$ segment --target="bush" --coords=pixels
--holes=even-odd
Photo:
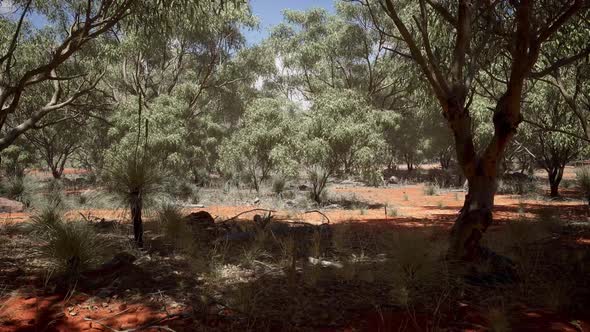
[[[310,194],[312,199],[320,205],[325,198],[325,190],[327,183],[328,178],[330,174],[328,171],[321,167],[314,167],[310,169],[308,174],[308,178],[311,183],[311,190]]]
[[[33,197],[35,192],[35,188],[33,182],[29,177],[25,176],[14,176],[2,181],[0,188],[0,193],[5,196],[13,200],[19,201],[25,205],[25,207],[30,207],[33,201]]]
[[[62,222],[63,214],[59,204],[52,205],[48,204],[48,205],[42,208],[34,215],[31,218],[34,233],[39,234],[44,234],[50,231],[56,227],[56,225]]]
[[[61,180],[56,179],[52,179],[45,184],[46,197],[49,203],[55,205],[60,205],[65,202],[64,191],[64,186]]]
[[[590,203],[590,167],[585,167],[578,169],[576,172],[576,181],[578,186],[586,197],[588,201],[589,205]]]
[[[363,181],[366,185],[374,187],[379,187],[383,185],[383,179],[380,171],[378,170],[368,170],[362,173],[362,175]]]
[[[521,176],[507,175],[498,181],[497,194],[519,195],[523,195],[535,193],[537,188],[535,183],[534,178],[526,176]]]
[[[168,239],[175,240],[180,238],[186,233],[187,229],[186,225],[183,219],[182,212],[181,208],[177,205],[169,203],[164,203],[160,208],[157,214],[157,220],[161,229],[164,234]]]
[[[423,191],[425,195],[430,196],[438,195],[440,189],[438,185],[434,184],[428,184],[424,187]]]
[[[101,249],[101,241],[97,241],[97,236],[90,224],[80,221],[68,222],[63,219],[63,214],[59,207],[60,206],[49,206],[42,210],[32,218],[34,230],[33,234],[39,238],[43,243],[40,249],[41,253],[50,261],[52,267],[56,270],[63,273],[69,277],[76,278],[80,272],[93,265],[99,261]]]
[[[183,201],[189,202],[194,204],[199,203],[200,199],[200,188],[193,184],[185,182],[181,182],[176,188],[174,192],[174,196]]]
[[[283,193],[286,187],[286,181],[284,177],[279,176],[275,176],[272,180],[272,190],[275,194],[280,195]]]

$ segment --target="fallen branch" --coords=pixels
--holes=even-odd
[[[321,215],[325,218],[326,218],[327,222],[327,224],[330,224],[330,219],[322,212],[318,210],[308,210],[310,211],[305,211],[304,214],[315,213],[317,213]]]
[[[274,210],[273,210],[258,208],[254,209],[242,212],[226,220],[219,222],[220,223],[227,223],[227,222],[235,220],[235,219],[244,214],[257,211],[263,211],[273,213],[278,212]]]

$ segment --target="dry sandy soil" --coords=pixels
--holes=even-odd
[[[139,294],[100,294],[100,289],[86,289],[67,296],[53,294],[44,288],[44,271],[29,271],[19,259],[27,254],[12,252],[7,241],[18,236],[5,233],[0,238],[5,244],[0,246],[0,331],[130,331],[157,330],[165,326],[174,330],[193,330],[195,317],[191,316],[191,295],[185,293],[180,300],[174,291],[168,291],[177,287],[185,279],[161,278]],[[275,214],[275,219],[290,220],[302,220],[318,224],[328,222],[332,223],[351,222],[385,225],[396,228],[426,228],[435,226],[448,229],[462,205],[465,193],[458,190],[441,190],[437,195],[426,195],[422,184],[381,188],[341,185],[335,184],[330,189],[331,193],[351,197],[384,207],[349,210],[339,208],[329,209],[320,209],[324,215],[293,209],[279,209]],[[590,223],[588,206],[574,189],[562,189],[564,199],[550,200],[541,196],[535,198],[506,195],[497,195],[494,215],[496,222],[492,227],[492,232],[518,220],[533,219],[542,211],[548,209],[557,214],[560,219],[583,224]],[[318,331],[351,331],[358,330],[377,331],[426,330],[429,318],[401,311],[377,311],[368,309],[351,317],[348,323],[338,327],[317,328]],[[590,321],[580,317],[567,317],[560,313],[524,306],[515,309],[513,314],[520,317],[518,326],[514,330],[531,331],[590,331]],[[453,320],[466,321],[464,329],[456,326],[448,330],[485,331],[485,320],[474,303],[458,304]],[[192,208],[191,211],[205,210],[222,221],[246,210],[258,208],[274,208],[273,201],[262,198],[258,204],[242,205],[207,205],[203,208]],[[73,217],[80,213],[91,217],[120,220],[128,218],[123,211],[117,210],[82,210],[71,212]],[[29,217],[28,212],[0,212],[0,223],[11,225],[26,221]],[[201,330],[221,330],[225,328],[226,321],[218,315],[213,315],[199,324]],[[590,233],[584,232],[564,240],[563,246],[590,247]],[[566,179],[572,180],[575,176],[572,169],[567,169]],[[183,274],[174,270],[175,264],[173,256],[170,262],[172,273]],[[255,212],[243,215],[243,219],[251,219]],[[541,179],[545,174],[539,173]],[[231,312],[223,313],[230,316]]]

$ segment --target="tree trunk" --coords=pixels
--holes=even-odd
[[[131,192],[130,202],[131,218],[133,225],[134,236],[134,240],[136,244],[139,248],[143,248],[143,235],[142,212],[142,205],[143,205],[141,192]]]
[[[553,197],[559,197],[559,185],[562,179],[564,170],[564,167],[558,166],[548,170],[548,175],[550,186],[550,196]]]
[[[63,169],[62,169],[55,167],[51,167],[52,175],[54,179],[60,179],[63,173]]]
[[[473,261],[479,258],[481,253],[480,240],[487,229],[491,224],[493,220],[492,213],[497,180],[495,176],[489,176],[482,174],[476,176],[468,179],[468,192],[465,198],[464,205],[451,230],[451,241],[449,251],[450,256],[459,259],[469,261]]]

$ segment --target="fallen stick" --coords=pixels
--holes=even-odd
[[[321,215],[325,218],[326,218],[327,222],[327,224],[330,224],[330,219],[322,212],[318,210],[308,210],[310,211],[305,211],[304,214],[315,213],[317,213]]]
[[[247,213],[258,211],[262,211],[274,213],[276,212],[275,210],[265,209],[259,208],[255,208],[257,209],[253,209],[246,211],[242,212],[226,220],[219,222],[220,223],[225,223],[234,220],[240,216]]]

